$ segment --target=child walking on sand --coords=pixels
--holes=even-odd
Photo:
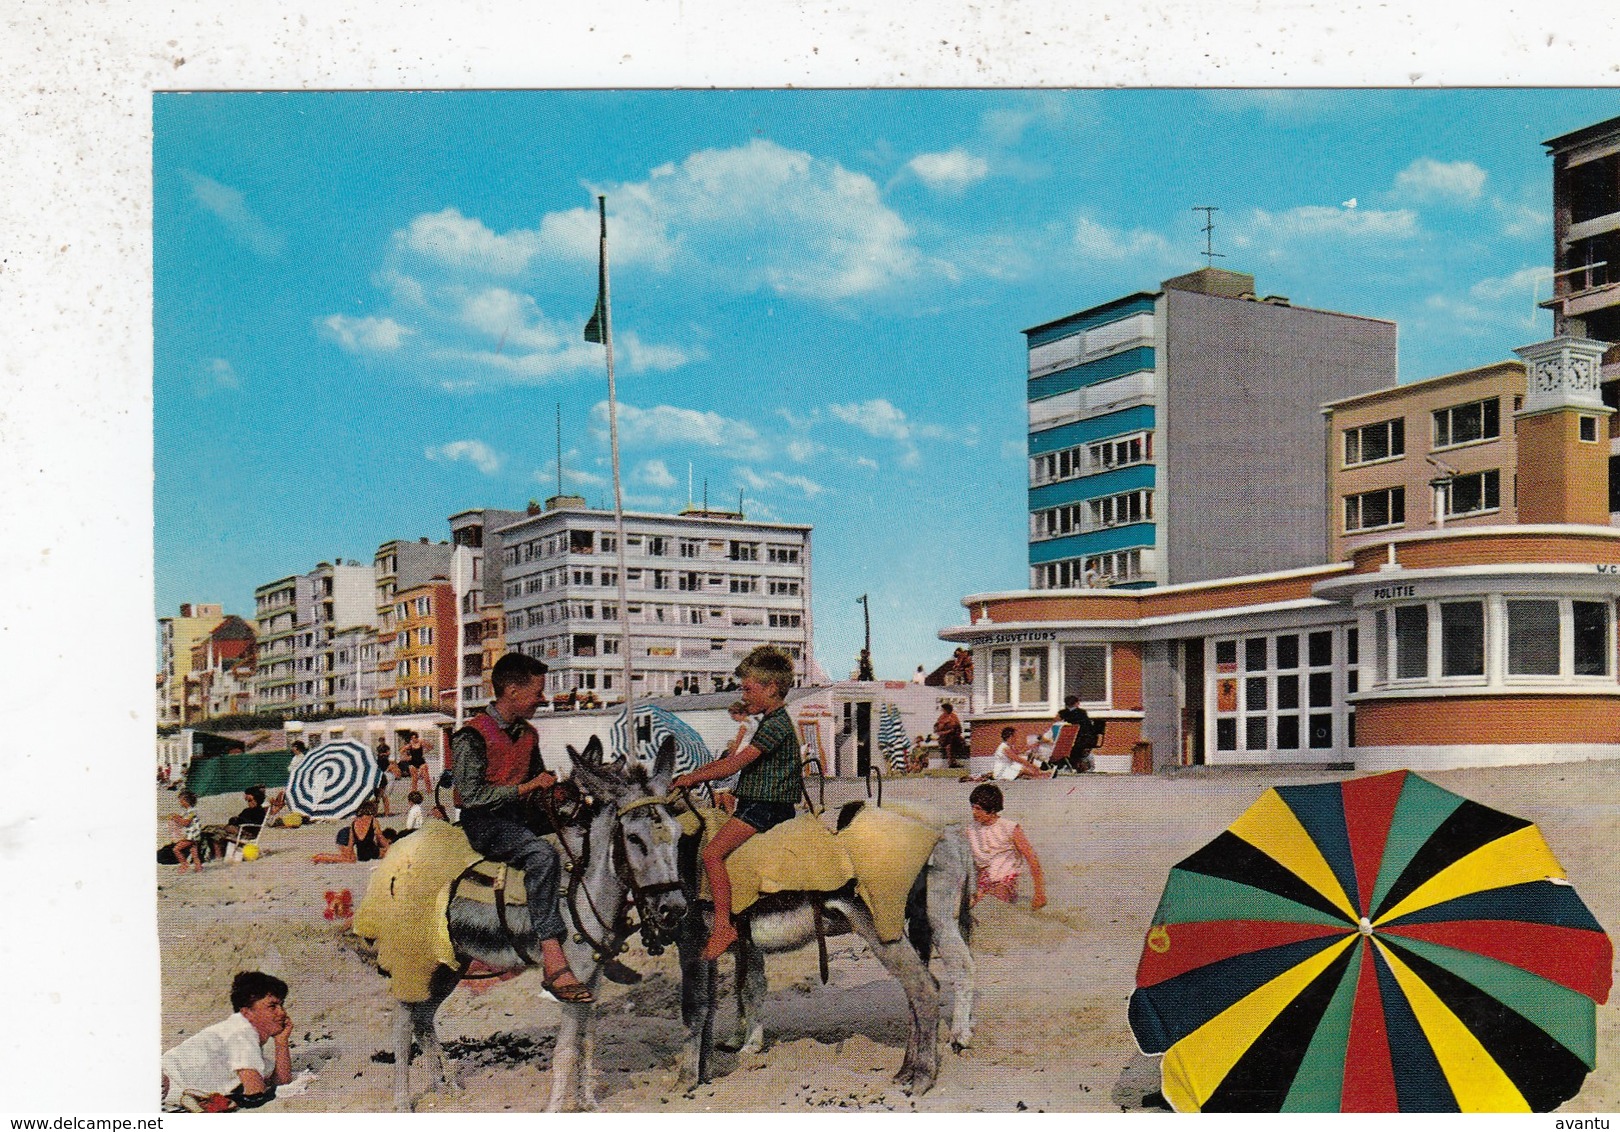
[[[701,958],[708,962],[719,958],[738,938],[731,919],[731,894],[725,859],[749,838],[793,818],[803,787],[799,745],[793,722],[785,710],[785,697],[795,681],[792,658],[767,644],[750,651],[735,671],[741,679],[741,700],[748,714],[763,717],[743,748],[677,777],[672,784],[680,789],[738,774],[735,812],[703,850],[702,857],[714,902],[713,928]]]
[[[1012,904],[1017,900],[1021,858],[1028,863],[1034,886],[1031,910],[1039,910],[1047,904],[1043,872],[1037,855],[1020,826],[1001,817],[1004,801],[1000,788],[991,782],[975,786],[970,795],[970,809],[973,820],[968,829],[968,836],[978,874],[978,880],[974,903],[987,894]]]
[[[169,820],[173,824],[178,837],[174,847],[176,856],[180,863],[178,872],[186,872],[188,859],[195,872],[202,872],[199,848],[202,831],[202,824],[196,808],[197,796],[189,790],[182,790],[178,796],[181,807],[180,813],[170,815]]]

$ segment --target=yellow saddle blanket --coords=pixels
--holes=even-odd
[[[456,967],[458,963],[450,938],[447,911],[451,883],[470,866],[482,860],[459,827],[434,820],[394,845],[371,874],[371,880],[353,919],[354,934],[376,942],[378,965],[390,974],[390,993],[399,1001],[416,1002],[428,998],[430,977],[437,965]],[[512,869],[507,881],[507,902],[524,903],[522,870]],[[463,883],[457,895],[494,900],[491,890],[481,885]],[[485,867],[491,874],[504,866],[489,861]]]
[[[733,915],[750,907],[762,894],[786,891],[833,892],[844,886],[856,875],[847,854],[816,816],[806,813],[750,838],[727,858],[727,869],[731,882]],[[702,812],[705,844],[730,818],[723,810],[705,808]],[[696,834],[700,822],[689,812],[680,816],[684,832]],[[706,877],[701,878],[701,896],[711,898]]]
[[[873,915],[880,940],[893,943],[903,935],[905,906],[911,886],[941,834],[932,825],[902,814],[868,806],[842,831],[833,835],[816,815],[804,814],[749,839],[726,860],[731,883],[733,915],[748,909],[764,893],[787,891],[833,892],[855,879],[857,891]],[[728,819],[721,810],[703,810],[706,842]],[[697,833],[699,821],[691,814],[683,814],[680,819],[687,833]],[[702,895],[709,897],[706,879],[702,880]]]

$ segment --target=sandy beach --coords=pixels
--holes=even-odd
[[[1157,1060],[1138,1053],[1125,1015],[1142,941],[1169,868],[1224,829],[1269,785],[1328,781],[1348,774],[1268,769],[1203,769],[1160,777],[1086,776],[1008,785],[1006,814],[1027,831],[1045,866],[1050,904],[1032,913],[1027,877],[1020,904],[980,903],[972,943],[978,971],[975,1041],[967,1052],[945,1052],[936,1088],[915,1099],[889,1081],[904,1054],[904,996],[853,936],[830,940],[831,981],[821,986],[812,948],[769,964],[768,1045],[757,1055],[720,1054],[715,1081],[687,1093],[673,1089],[673,1067],[680,1038],[678,973],[673,951],[655,959],[634,946],[626,958],[647,977],[633,989],[604,984],[598,1042],[598,1096],[605,1111],[1138,1111],[1159,1086]],[[225,1016],[229,981],[236,970],[262,968],[289,982],[294,1071],[315,1074],[305,1093],[273,1103],[281,1111],[387,1111],[392,1105],[387,988],[343,922],[324,919],[327,891],[364,892],[370,864],[311,864],[311,853],[332,847],[334,824],[267,830],[257,862],[211,863],[200,876],[159,865],[157,917],[162,957],[162,1044],[166,1048]],[[1438,772],[1425,777],[1470,799],[1536,821],[1583,899],[1611,936],[1620,922],[1620,889],[1612,846],[1620,820],[1620,763],[1592,763]],[[465,1088],[459,1095],[426,1095],[419,1110],[455,1112],[535,1111],[545,1107],[557,1006],[541,996],[532,972],[477,993],[459,989],[440,1011],[440,1031],[458,1064]],[[1564,1112],[1620,1109],[1620,1007],[1612,1000],[1598,1011],[1598,1068]],[[946,778],[920,777],[887,782],[884,802],[903,800],[966,815],[968,787]],[[203,799],[204,821],[219,822],[242,807],[239,795]],[[156,791],[157,844],[166,843],[175,794]],[[860,783],[828,783],[828,805],[866,794]],[[722,964],[722,1020],[732,1011],[730,960]],[[391,825],[402,822],[405,789],[396,782]],[[413,1092],[427,1087],[424,1066],[413,1073]]]

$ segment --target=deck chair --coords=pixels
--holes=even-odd
[[[264,823],[256,825],[246,824],[234,828],[225,848],[224,860],[234,862],[242,859],[242,849],[248,845],[257,846],[264,827],[269,822],[268,815]]]
[[[1092,753],[1100,743],[1106,722],[1101,720],[1091,720],[1089,727],[1073,724],[1060,725],[1049,762],[1055,776],[1058,771],[1065,768],[1076,773],[1091,769],[1093,765]]]

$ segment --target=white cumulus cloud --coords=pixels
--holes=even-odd
[[[1476,298],[1484,300],[1497,300],[1523,298],[1539,291],[1549,293],[1553,270],[1544,264],[1524,267],[1506,276],[1487,278],[1472,284],[1470,294]]]
[[[1139,227],[1126,231],[1114,228],[1082,215],[1075,222],[1073,241],[1075,248],[1087,257],[1112,261],[1147,258],[1159,262],[1163,261],[1172,253],[1168,241],[1157,233]]]
[[[953,191],[959,191],[986,178],[990,172],[988,162],[983,158],[956,147],[948,151],[918,154],[908,162],[906,168],[920,180],[932,188]]]
[[[640,481],[650,486],[667,489],[676,486],[677,481],[663,460],[651,459],[641,464],[637,474]]]
[[[1335,237],[1358,239],[1408,239],[1418,235],[1419,228],[1416,214],[1409,210],[1346,209],[1337,207],[1309,205],[1274,213],[1263,209],[1253,209],[1236,228],[1236,243],[1241,246],[1298,238]]]
[[[644,181],[609,187],[611,245],[615,216],[631,243],[629,254],[669,268],[697,268],[741,290],[763,290],[815,300],[835,301],[879,290],[917,273],[920,262],[908,224],[884,202],[876,182],[837,163],[761,138],[735,148],[703,150],[653,170]]]
[[[285,237],[271,228],[249,207],[241,191],[189,170],[182,170],[181,174],[187,182],[197,203],[221,221],[232,236],[260,256],[271,257],[279,254],[285,245]]]
[[[1398,193],[1413,199],[1426,201],[1439,200],[1465,203],[1477,200],[1482,193],[1487,177],[1486,171],[1473,163],[1466,161],[1442,162],[1429,157],[1421,157],[1411,163],[1396,176],[1395,187]]]
[[[449,442],[439,446],[426,448],[423,453],[429,461],[450,463],[464,461],[472,464],[484,475],[493,476],[499,471],[503,461],[501,456],[482,441],[474,439],[466,439]]]
[[[397,350],[413,331],[389,317],[362,316],[356,317],[334,314],[319,322],[324,332],[346,350],[353,352],[389,352]]]
[[[879,398],[857,403],[828,405],[828,412],[837,419],[875,437],[902,440],[910,439],[912,432],[912,426],[905,413],[886,399]]]
[[[756,459],[765,450],[760,433],[747,422],[725,417],[715,412],[660,405],[645,409],[621,403],[618,408],[618,422],[621,442],[628,446],[647,446],[670,444],[725,449],[742,458]],[[593,406],[592,419],[599,431],[608,429],[608,407],[605,401]]]

